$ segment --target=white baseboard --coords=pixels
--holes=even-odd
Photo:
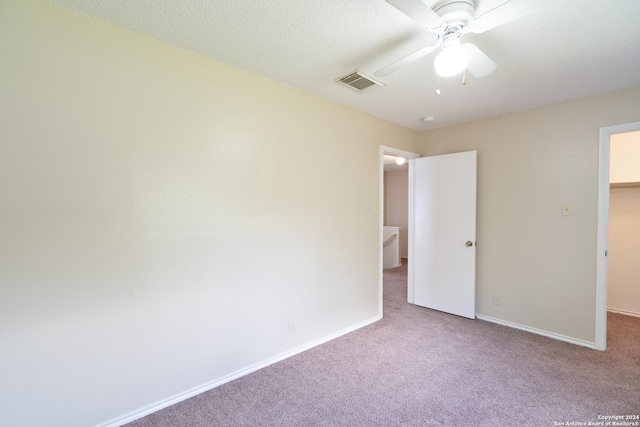
[[[100,427],[119,427],[165,408],[212,389],[231,381],[278,362],[349,333],[382,319],[382,314],[326,336],[263,361],[239,370],[220,378],[197,387],[190,389],[147,406],[131,412],[114,419],[98,425]]]
[[[625,315],[630,316],[636,317],[640,317],[640,313],[631,311],[613,308],[608,307],[607,310],[609,312]]]
[[[585,347],[593,349],[596,349],[594,342],[590,342],[567,336],[550,332],[511,322],[483,315],[475,314],[478,319],[502,325],[544,336],[561,341]]]

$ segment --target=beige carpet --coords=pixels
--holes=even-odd
[[[618,315],[609,315],[608,351],[600,352],[482,321],[466,319],[406,304],[406,267],[385,271],[384,320],[136,421],[129,426],[489,426],[555,426],[561,423],[584,423],[600,421],[602,416],[633,415],[640,413],[640,319]]]

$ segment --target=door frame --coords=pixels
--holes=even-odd
[[[383,310],[383,237],[384,215],[384,156],[385,154],[398,157],[404,157],[409,162],[413,159],[420,157],[419,154],[387,146],[382,146],[381,144],[379,155],[379,203],[377,208],[379,220],[378,229],[379,234],[378,238],[379,258],[378,268],[379,274],[379,294],[378,298],[379,304],[379,315],[382,316]],[[408,256],[411,260],[411,252]]]
[[[600,128],[599,139],[598,198],[597,225],[597,250],[596,277],[595,332],[595,348],[599,350],[605,350],[607,338],[607,275],[608,271],[607,260],[609,221],[609,198],[610,184],[609,180],[610,166],[610,139],[613,134],[635,131],[640,131],[640,121],[630,123]]]

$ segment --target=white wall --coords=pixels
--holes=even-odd
[[[405,170],[391,171],[385,173],[386,177],[386,193],[385,206],[386,210],[385,221],[385,225],[401,227],[400,249],[402,257],[407,257],[408,251],[408,241],[407,237],[408,225],[408,169]]]
[[[607,304],[609,309],[635,315],[640,316],[640,202],[640,188],[615,188],[610,190],[609,229],[608,260],[608,287]]]
[[[472,150],[478,150],[477,289],[477,312],[482,315],[590,343],[595,341],[595,304],[598,153],[599,127],[640,121],[640,86],[619,91],[424,132],[422,136],[421,154],[430,155]],[[562,203],[573,204],[573,216],[561,216]],[[502,306],[492,305],[493,293],[501,294]]]
[[[610,183],[635,183],[640,182],[640,131],[613,134],[610,139]]]
[[[0,359],[0,426],[52,425],[85,426],[106,422],[191,389],[223,379],[233,373],[377,317],[379,313],[379,187],[379,146],[385,144],[416,152],[417,133],[342,106],[38,0],[0,3]],[[288,319],[297,321],[297,333],[287,333]]]

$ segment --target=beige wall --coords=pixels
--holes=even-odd
[[[400,248],[402,257],[407,257],[408,251],[407,239],[408,223],[408,169],[405,170],[391,171],[385,173],[386,177],[386,193],[385,206],[386,210],[385,221],[385,225],[401,227]]]
[[[610,183],[619,183],[640,182],[640,131],[628,132],[611,135],[610,142]]]
[[[595,302],[598,148],[600,127],[640,121],[640,86],[619,91],[424,132],[422,138],[421,155],[431,155],[471,150],[478,150],[477,289],[477,310],[479,314],[592,343],[595,339]],[[561,203],[573,204],[573,217],[561,216]],[[495,292],[502,296],[502,306],[492,305],[492,296]]]
[[[610,190],[609,231],[608,260],[608,297],[607,304],[609,309],[620,311],[640,316],[640,243],[640,193],[640,188],[616,188]]]
[[[379,145],[417,151],[417,133],[371,116],[52,5],[42,0],[0,3],[0,263],[0,422],[4,426],[49,425],[82,426],[99,424],[213,381],[379,316]],[[297,333],[288,334],[289,319],[296,320]]]

